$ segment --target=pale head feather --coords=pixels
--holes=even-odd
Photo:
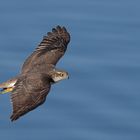
[[[58,70],[54,72],[51,76],[54,82],[58,82],[65,79],[68,79],[69,77],[68,73],[64,71],[58,71]]]

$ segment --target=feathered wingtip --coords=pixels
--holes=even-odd
[[[52,28],[52,32],[48,32],[46,36],[44,36],[42,42],[38,45],[41,46],[46,46],[44,45],[49,44],[50,40],[58,38],[63,40],[65,43],[66,46],[70,41],[70,35],[66,28],[63,26],[62,27],[58,25],[54,28]],[[38,50],[41,48],[39,47],[36,49]]]
[[[57,25],[55,29],[54,27],[52,30],[52,33],[57,33],[61,36],[62,36],[64,40],[65,40],[67,44],[70,42],[70,35],[67,30],[63,25],[62,27],[59,25]]]

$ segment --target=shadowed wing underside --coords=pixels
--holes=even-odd
[[[45,35],[43,38],[43,39],[36,49],[27,59],[24,63],[22,69],[21,73],[25,73],[27,72],[35,66],[39,64],[43,64],[45,65],[49,64],[56,65],[56,64],[59,60],[64,54],[67,48],[67,46],[70,40],[70,36],[65,27],[63,27],[57,26],[57,27],[52,29],[52,32],[48,32],[46,37]]]
[[[13,113],[11,117],[12,122],[13,121],[16,120],[21,116],[34,109],[45,102],[46,98],[47,95],[50,89],[50,84],[51,80],[47,75],[41,74],[38,73],[37,75],[36,73],[31,75],[30,74],[23,76],[22,76],[19,78],[11,95],[11,101],[13,105]]]

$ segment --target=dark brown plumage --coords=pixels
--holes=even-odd
[[[52,32],[48,32],[47,36],[45,36],[34,52],[28,57],[24,63],[19,76],[18,77],[13,89],[11,96],[11,101],[13,105],[13,112],[11,116],[12,121],[16,120],[21,116],[34,109],[40,105],[44,102],[49,91],[51,86],[51,83],[55,82],[53,78],[53,74],[57,73],[61,73],[55,69],[55,65],[64,54],[67,48],[67,46],[70,40],[70,36],[65,27],[56,26],[58,27],[52,29]],[[66,76],[61,78],[64,79],[68,76],[65,72]]]
[[[17,119],[21,116],[34,109],[45,102],[46,98],[47,95],[50,89],[51,85],[51,83],[50,85],[52,79],[50,79],[50,77],[44,74],[34,73],[33,74],[29,74],[20,77],[15,85],[15,87],[13,91],[12,90],[11,98],[13,106],[13,113],[11,117],[11,119],[12,121]]]
[[[36,49],[27,59],[24,63],[22,69],[21,73],[25,73],[33,68],[33,66],[45,64],[45,65],[49,64],[56,65],[56,64],[59,60],[64,54],[67,48],[67,44],[68,44],[70,40],[70,36],[65,27],[63,27],[57,26],[57,28],[54,28],[53,27],[52,32],[48,32],[47,36],[44,36],[43,39]]]

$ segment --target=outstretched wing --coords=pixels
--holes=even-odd
[[[52,29],[52,32],[48,32],[46,37],[45,35],[43,39],[36,49],[26,60],[23,65],[22,69],[22,73],[24,73],[30,70],[34,66],[40,64],[49,64],[56,65],[56,64],[59,60],[64,54],[67,48],[67,46],[70,40],[70,35],[67,31],[65,27],[63,27],[57,26],[57,27]]]
[[[45,102],[46,98],[47,95],[50,89],[50,81],[46,79],[48,77],[43,77],[43,75],[42,74],[41,78],[39,74],[39,76],[41,79],[39,79],[35,75],[32,75],[28,76],[23,76],[20,78],[19,78],[11,95],[11,100],[13,107],[13,112],[10,118],[11,118],[11,121],[17,120],[17,119],[30,111],[34,109]],[[45,78],[44,81],[42,78]],[[38,83],[37,81],[38,80]]]

